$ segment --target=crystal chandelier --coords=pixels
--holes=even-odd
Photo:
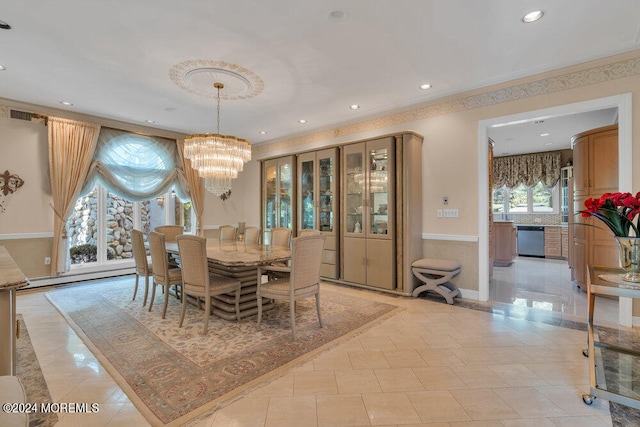
[[[184,157],[190,159],[192,167],[197,170],[199,174],[204,180],[206,189],[218,196],[230,193],[232,179],[237,178],[239,172],[243,170],[243,165],[251,159],[251,146],[248,140],[220,134],[220,90],[225,86],[221,83],[215,83],[214,86],[217,90],[217,134],[194,134],[184,139]]]

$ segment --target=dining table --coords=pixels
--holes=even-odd
[[[19,334],[19,327],[17,322],[16,301],[16,293],[17,289],[24,287],[30,284],[30,283],[4,246],[0,246],[0,340],[2,344],[0,347],[0,376],[11,375],[15,375],[17,354],[16,349],[16,339]]]
[[[214,274],[235,278],[241,282],[240,312],[241,318],[257,314],[257,267],[271,264],[275,262],[288,262],[291,257],[291,249],[287,246],[282,246],[247,243],[240,241],[221,241],[216,238],[206,240],[206,249],[209,271]],[[236,320],[235,305],[235,293],[212,296],[212,313],[226,320]],[[178,244],[174,242],[165,242],[166,249],[169,254],[179,256]],[[263,311],[273,309],[273,300],[263,300]]]

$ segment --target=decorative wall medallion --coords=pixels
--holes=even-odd
[[[3,174],[0,175],[0,213],[6,212],[7,196],[11,195],[19,188],[25,183],[19,176],[15,174],[11,174],[7,169]]]
[[[25,183],[19,176],[15,174],[11,174],[7,169],[0,177],[0,193],[5,196],[13,193]]]
[[[200,96],[215,99],[218,94],[213,83],[224,83],[224,90],[220,92],[220,100],[235,100],[252,98],[260,94],[264,89],[264,82],[258,75],[247,69],[238,65],[221,61],[205,60],[190,60],[174,65],[171,69],[169,74],[172,81],[178,86],[185,90]]]

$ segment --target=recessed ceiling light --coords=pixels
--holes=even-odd
[[[431,88],[433,86],[430,84],[423,84],[419,86],[421,90],[426,90]]]
[[[74,104],[68,101],[60,101],[60,103],[66,106],[71,106]]]
[[[297,121],[301,124],[303,124],[307,123],[307,120],[303,119],[301,119]]]
[[[334,22],[338,22],[345,21],[348,17],[348,16],[347,12],[340,10],[336,10],[329,13],[329,19]]]
[[[551,135],[548,133],[544,133],[540,134],[541,137],[545,137]]]
[[[0,71],[6,70],[6,68],[4,66],[0,65]]]
[[[0,20],[0,29],[4,29],[7,30],[11,29],[11,26],[7,23],[3,21]]]
[[[259,133],[262,135],[266,135],[268,133],[265,131],[260,131]]]
[[[538,10],[527,13],[521,20],[525,23],[531,23],[536,21],[542,18],[544,14],[545,13],[541,10]]]
[[[546,146],[550,146],[554,144],[551,142],[546,143],[544,145]]]
[[[151,120],[147,119],[146,121],[145,119],[145,122],[151,124],[155,123],[155,120]]]
[[[356,110],[360,108],[360,106],[356,104],[354,104],[349,107],[353,110]]]

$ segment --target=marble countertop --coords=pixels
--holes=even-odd
[[[14,261],[4,246],[0,246],[0,291],[20,288],[26,286],[30,283],[28,280]]]

